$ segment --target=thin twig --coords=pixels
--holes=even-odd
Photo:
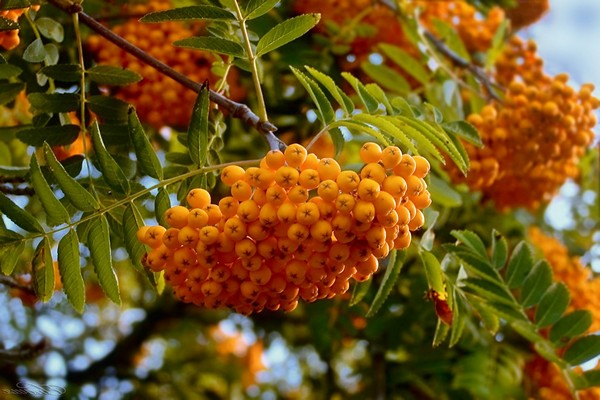
[[[434,45],[437,50],[453,62],[457,67],[467,70],[472,73],[475,77],[485,88],[490,98],[499,102],[503,101],[494,91],[494,84],[483,69],[471,63],[464,59],[451,49],[441,40],[436,37],[428,29],[423,29],[425,37]]]
[[[76,4],[65,4],[64,0],[49,0],[49,2],[64,12],[71,14],[78,14],[81,22],[103,37],[135,57],[167,76],[186,87],[196,92],[200,91],[202,84],[195,82],[152,56],[113,32],[84,12],[80,5]],[[261,118],[257,115],[245,104],[236,102],[212,90],[209,93],[210,100],[223,108],[228,110],[234,118],[240,119],[264,134],[269,144],[272,149],[279,149],[284,144],[273,134],[278,128],[269,121],[261,121]]]
[[[21,290],[27,293],[27,294],[36,295],[36,294],[32,287],[27,285],[22,284],[13,278],[9,276],[0,275],[0,284],[13,288]]]
[[[10,349],[6,349],[0,348],[0,361],[3,362],[15,363],[34,358],[44,351],[49,347],[49,343],[46,339],[42,339],[42,340],[36,343],[23,343],[16,347]]]
[[[0,184],[11,183],[22,183],[26,182],[25,178],[20,176],[0,176]]]
[[[7,194],[14,195],[18,195],[31,196],[35,195],[35,191],[33,188],[29,187],[17,187],[4,185],[0,185],[0,192]]]

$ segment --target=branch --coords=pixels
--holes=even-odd
[[[43,339],[37,343],[23,343],[18,346],[7,350],[0,347],[0,362],[13,363],[20,362],[24,360],[28,360],[36,357],[44,351],[49,347],[49,342],[45,339]]]
[[[76,4],[69,4],[64,0],[49,0],[49,2],[64,12],[71,14],[78,14],[81,22],[103,37],[135,57],[194,92],[199,92],[203,84],[195,82],[147,53],[104,26],[95,19],[84,12],[80,5]],[[245,104],[236,102],[210,89],[209,96],[211,101],[222,107],[230,112],[234,118],[240,119],[260,132],[264,134],[269,144],[272,149],[278,149],[286,146],[272,133],[277,130],[276,126],[268,121],[263,121]]]
[[[483,69],[471,63],[464,59],[451,49],[441,40],[436,37],[427,29],[423,29],[425,37],[434,45],[437,50],[453,62],[457,67],[467,70],[472,73],[475,77],[485,88],[490,98],[499,102],[503,101],[494,91],[494,84],[490,79]]]
[[[13,278],[8,276],[0,275],[0,284],[13,288],[21,290],[29,294],[36,296],[36,294],[32,287],[27,285],[22,284]]]
[[[33,196],[35,193],[34,189],[30,187],[25,187],[21,188],[17,187],[13,187],[4,185],[0,185],[0,192],[2,192],[6,194],[17,195]]]

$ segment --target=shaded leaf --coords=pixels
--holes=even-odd
[[[318,22],[320,18],[320,14],[305,14],[285,20],[274,27],[261,37],[256,48],[256,57],[259,57],[280,47],[298,38],[303,35],[315,26]]]
[[[167,210],[171,207],[171,203],[169,195],[165,188],[159,188],[155,200],[155,215],[158,222],[161,226],[169,226],[165,219],[164,215]]]
[[[146,23],[153,23],[169,21],[202,20],[235,20],[235,16],[230,12],[219,7],[207,5],[198,5],[196,6],[192,6],[177,8],[169,10],[154,12],[148,14],[141,18],[140,21]]]
[[[247,57],[244,48],[239,43],[226,39],[214,37],[191,37],[173,42],[173,45],[177,47],[195,49],[233,56],[235,57],[242,58]]]
[[[248,0],[245,4],[243,8],[243,14],[245,19],[249,20],[257,18],[265,14],[271,10],[281,0]]]
[[[552,268],[545,259],[535,264],[528,276],[524,280],[521,292],[521,303],[524,308],[528,308],[533,306],[538,303],[552,284]]]
[[[483,258],[487,258],[487,250],[483,242],[479,236],[472,231],[464,230],[451,230],[451,235],[459,241],[461,245],[465,246],[475,252],[479,256]]]
[[[533,265],[532,253],[530,247],[522,240],[514,249],[508,262],[505,274],[505,280],[509,288],[515,288],[521,286],[524,280],[531,270]]]
[[[161,181],[163,177],[160,161],[146,134],[136,113],[135,108],[131,107],[129,111],[128,126],[128,132],[134,146],[137,161],[141,171],[145,174]]]
[[[393,93],[406,94],[411,90],[410,84],[406,80],[406,79],[395,70],[392,69],[383,64],[379,65],[372,64],[371,62],[363,62],[361,65],[361,69],[374,81]]]
[[[93,81],[99,84],[106,85],[125,85],[141,81],[143,77],[136,72],[119,67],[104,65],[96,65],[86,71],[86,75]]]
[[[492,236],[491,247],[492,255],[491,257],[492,263],[496,269],[502,269],[504,266],[508,257],[508,244],[506,238],[502,236],[499,232],[494,229],[492,232]]]
[[[205,166],[207,161],[209,126],[209,111],[210,105],[209,94],[209,90],[207,86],[203,86],[197,97],[188,129],[188,148],[190,156],[194,163],[199,167]]]
[[[46,223],[50,226],[54,226],[64,224],[68,224],[70,221],[70,217],[68,212],[56,197],[53,191],[43,175],[38,163],[35,153],[31,158],[30,163],[30,168],[31,182],[36,194],[40,201],[47,215]]]
[[[8,31],[17,30],[19,29],[19,25],[18,22],[2,17],[0,17],[0,32],[4,32]]]
[[[581,364],[592,359],[600,354],[600,336],[593,335],[589,335],[576,340],[566,351],[563,356],[563,359],[573,366]]]
[[[25,241],[18,242],[14,242],[8,245],[0,246],[0,271],[5,275],[9,275],[13,273],[16,264],[20,257],[23,253],[25,246]]]
[[[13,78],[19,76],[22,72],[23,70],[15,65],[6,63],[4,64],[0,64],[0,79],[8,79]]]
[[[56,125],[54,126],[48,126],[21,130],[16,135],[19,140],[29,145],[37,147],[41,147],[45,142],[52,146],[64,146],[73,143],[79,135],[81,127],[77,125],[66,125],[60,126]]]
[[[110,231],[107,219],[104,215],[99,215],[101,216],[91,223],[87,242],[94,267],[100,285],[107,297],[117,304],[121,304],[118,281],[113,267],[112,260],[110,242]]]
[[[123,214],[122,226],[123,228],[123,235],[125,247],[130,257],[131,262],[140,272],[144,272],[144,268],[141,262],[141,260],[145,252],[144,246],[137,239],[137,232],[142,225],[143,227],[143,218],[134,203],[130,203],[126,208]]]
[[[30,93],[27,98],[37,113],[61,113],[78,110],[79,106],[79,97],[77,94],[69,93],[38,93]]]
[[[97,95],[87,98],[86,102],[88,103],[90,110],[97,114],[104,120],[110,121],[111,120],[127,121],[128,115],[129,104],[123,101],[113,97]]]
[[[37,296],[41,301],[46,302],[50,300],[53,294],[55,287],[55,273],[54,269],[50,241],[46,236],[38,245],[34,254],[32,261],[32,273],[33,277],[32,282],[34,290]]]
[[[14,100],[20,92],[21,93],[25,88],[25,83],[0,83],[0,105],[4,105]]]
[[[47,55],[42,39],[38,38],[28,45],[23,54],[22,58],[26,61],[33,63],[40,63],[44,61]]]
[[[58,64],[44,67],[39,71],[48,77],[62,82],[79,82],[81,79],[82,70],[79,64]]]
[[[128,179],[118,164],[110,154],[105,147],[99,130],[98,122],[94,120],[90,130],[94,148],[99,164],[99,169],[102,173],[103,178],[110,187],[120,193],[128,194],[130,190],[129,180]]]
[[[484,298],[489,301],[493,301],[504,304],[508,306],[513,307],[515,303],[511,293],[503,286],[499,283],[484,279],[478,278],[470,278],[464,281],[465,287],[465,292],[477,294],[479,297]]]
[[[396,250],[391,253],[385,273],[372,303],[366,315],[368,317],[374,316],[380,309],[391,292],[398,278],[405,261],[406,255],[406,251],[402,250],[403,251]]]
[[[454,190],[453,186],[449,184],[445,181],[432,174],[429,177],[429,182],[428,189],[430,193],[431,197],[433,203],[438,204],[445,207],[458,207],[462,205],[462,198],[460,194]]]
[[[350,306],[354,306],[360,303],[368,293],[370,288],[372,285],[372,279],[362,282],[356,282],[354,285],[351,298],[349,304]]]
[[[582,385],[578,385],[576,389],[580,390],[588,388],[600,386],[600,370],[594,369],[593,370],[589,370],[584,372],[583,374],[584,382],[586,382]]]
[[[468,270],[470,274],[475,274],[486,279],[490,280],[494,282],[499,282],[500,278],[498,273],[492,266],[487,259],[482,258],[475,255],[473,253],[461,250],[453,250],[452,254],[459,258],[464,264],[466,269]]]
[[[63,41],[64,37],[64,29],[62,25],[58,22],[50,18],[46,17],[36,18],[35,23],[38,28],[40,33],[45,37],[53,40],[59,43]]]
[[[4,213],[10,220],[23,229],[30,232],[44,233],[44,230],[36,218],[10,200],[4,193],[0,191],[0,212]]]
[[[571,338],[585,334],[592,324],[593,320],[593,316],[591,312],[587,310],[576,310],[561,317],[551,328],[549,336],[550,341],[560,346],[566,345]]]
[[[535,318],[536,324],[541,328],[551,325],[558,321],[567,309],[570,301],[570,295],[567,287],[562,283],[556,282],[545,293],[540,302],[536,311]]]
[[[69,229],[69,231],[60,241],[58,245],[58,264],[64,291],[69,302],[77,312],[82,313],[84,308],[85,298],[85,286],[81,271],[79,245],[77,234],[74,229]]]
[[[78,209],[82,211],[96,211],[99,207],[98,203],[96,200],[78,181],[72,178],[60,162],[59,163],[50,147],[47,143],[44,146],[44,152],[47,165],[50,171],[68,200]]]

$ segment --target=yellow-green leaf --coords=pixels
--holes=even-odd
[[[68,300],[72,306],[77,312],[82,313],[84,308],[85,298],[85,286],[82,275],[80,262],[79,241],[76,233],[74,229],[69,229],[69,231],[60,241],[58,245],[58,264],[64,291]]]
[[[56,197],[53,191],[44,177],[38,164],[36,155],[35,154],[31,156],[30,166],[31,182],[36,194],[40,201],[47,215],[46,223],[51,226],[66,224],[70,222],[70,217],[68,212],[62,204]]]
[[[111,253],[110,240],[110,231],[107,219],[102,215],[94,221],[92,221],[88,236],[87,242],[95,271],[100,285],[107,297],[117,304],[121,304],[118,280],[113,266]]]

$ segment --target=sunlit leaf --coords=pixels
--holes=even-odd
[[[381,43],[379,47],[387,57],[391,59],[394,63],[418,81],[420,84],[425,85],[429,82],[430,74],[426,69],[421,62],[415,59],[408,53],[404,50],[398,47],[389,44]]]
[[[591,312],[587,310],[576,310],[561,317],[551,328],[549,336],[550,341],[560,346],[564,346],[572,338],[583,334],[587,332],[593,322],[593,316]]]
[[[41,301],[46,302],[50,300],[53,294],[55,287],[55,273],[54,269],[50,241],[46,236],[38,245],[35,251],[32,261],[32,283],[36,294]]]
[[[256,48],[256,56],[259,57],[280,47],[302,36],[316,25],[320,18],[320,14],[305,14],[285,20],[274,27],[261,37]]]
[[[319,86],[310,78],[295,68],[290,67],[296,77],[307,91],[313,102],[317,106],[319,118],[323,123],[325,125],[335,120],[335,116],[333,108],[331,104]]]
[[[556,282],[548,289],[540,301],[536,311],[535,318],[536,324],[541,328],[551,325],[559,320],[567,309],[570,301],[570,296],[569,291],[565,284]]]
[[[563,356],[564,360],[573,365],[579,365],[587,361],[592,359],[600,354],[600,336],[590,335],[578,339],[569,347],[567,349]]]
[[[505,274],[505,280],[509,288],[515,288],[521,286],[524,280],[531,270],[533,266],[533,261],[530,247],[524,242],[520,242],[514,249],[509,259]]]
[[[105,147],[102,139],[97,121],[94,121],[90,130],[94,148],[99,164],[99,168],[106,183],[113,189],[121,193],[128,194],[130,190],[129,181],[118,164]]]
[[[492,262],[496,269],[500,269],[504,267],[508,257],[508,244],[506,238],[494,229],[492,232],[491,250],[492,252],[491,258]]]
[[[372,96],[361,82],[355,77],[351,74],[347,72],[342,72],[342,76],[351,85],[358,95],[366,109],[368,113],[375,113],[379,108],[379,104],[376,99]]]
[[[195,5],[197,6],[192,6],[177,8],[169,10],[154,12],[148,14],[141,18],[140,21],[146,23],[153,23],[169,21],[203,20],[235,20],[235,16],[230,12],[218,7],[207,5]]]
[[[177,47],[206,51],[228,55],[240,58],[247,57],[244,48],[239,43],[226,39],[214,37],[191,37],[173,42],[173,45]]]
[[[458,240],[461,244],[470,249],[479,256],[483,258],[487,258],[487,250],[483,242],[479,236],[472,231],[464,230],[451,230],[451,235]]]
[[[524,280],[521,292],[521,303],[524,308],[528,308],[533,306],[538,303],[552,284],[552,268],[545,259],[535,264],[531,271]]]
[[[128,131],[135,150],[137,161],[141,171],[145,174],[159,180],[163,179],[162,167],[154,149],[151,144],[137,115],[134,108],[132,107],[129,112],[128,125]]]
[[[305,66],[306,70],[329,92],[342,108],[346,114],[350,114],[354,109],[354,105],[351,100],[344,92],[340,87],[336,85],[332,78],[321,72],[309,66]]]
[[[21,241],[19,242],[14,242],[8,245],[4,245],[0,247],[0,272],[5,275],[11,275],[13,272],[17,262],[23,253],[25,246],[25,241]]]
[[[368,293],[370,288],[372,285],[372,279],[362,282],[356,282],[354,285],[351,298],[349,304],[350,306],[354,306],[360,303]]]
[[[29,232],[43,233],[44,230],[36,218],[10,200],[4,193],[0,191],[0,211],[21,228]]]
[[[257,18],[265,14],[275,7],[275,5],[281,0],[247,0],[243,8],[243,14],[246,20],[251,20]]]
[[[465,121],[454,121],[450,122],[441,123],[441,127],[447,132],[460,137],[466,141],[478,147],[482,147],[483,143],[479,134],[476,128],[472,125]]]

